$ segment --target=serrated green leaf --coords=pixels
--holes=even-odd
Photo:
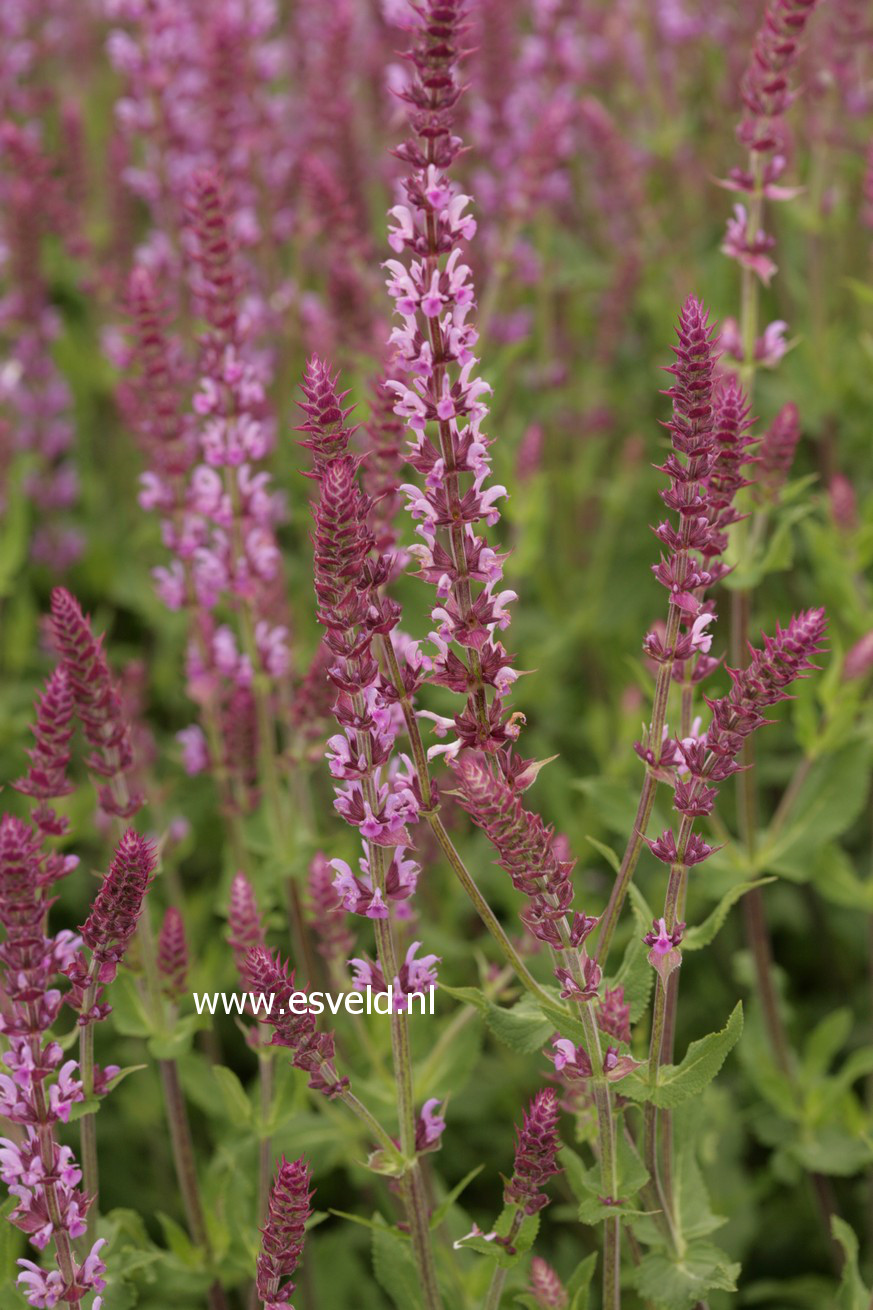
[[[633,1275],[633,1281],[642,1298],[651,1302],[661,1310],[688,1310],[706,1297],[710,1291],[736,1292],[736,1280],[740,1271],[740,1265],[729,1261],[724,1252],[707,1242],[696,1242],[689,1245],[680,1258],[671,1259],[668,1255],[659,1251],[653,1251],[644,1256]]]
[[[741,1036],[743,1025],[742,1003],[738,1001],[724,1029],[691,1043],[683,1060],[679,1065],[664,1066],[660,1071],[657,1085],[647,1083],[645,1071],[627,1078],[621,1084],[622,1094],[636,1100],[647,1100],[661,1108],[672,1108],[701,1093],[719,1072],[728,1054]]]
[[[440,989],[457,999],[473,1005],[483,1014],[488,1028],[500,1041],[522,1054],[531,1054],[541,1049],[556,1028],[555,1018],[546,1017],[544,1011],[530,998],[525,996],[510,1009],[496,1005],[478,988],[444,988]]]
[[[724,924],[730,910],[747,892],[776,880],[771,877],[750,881],[746,881],[738,884],[728,890],[715,908],[702,923],[687,930],[682,940],[682,949],[690,951],[698,950],[710,945]]]

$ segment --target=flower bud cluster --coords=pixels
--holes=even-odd
[[[250,991],[267,1000],[258,1008],[258,1021],[274,1029],[270,1044],[290,1050],[293,1066],[309,1073],[308,1086],[332,1099],[341,1095],[349,1085],[348,1077],[339,1077],[334,1066],[335,1044],[333,1033],[318,1033],[315,1018],[307,1011],[301,1015],[294,1014],[291,999],[296,990],[294,971],[263,946],[256,946],[247,953],[244,968]]]
[[[261,1250],[257,1262],[257,1293],[266,1310],[288,1310],[295,1284],[282,1281],[291,1277],[299,1264],[303,1251],[306,1224],[311,1214],[311,1170],[303,1158],[290,1162],[283,1157],[277,1170],[269,1198],[266,1222],[262,1230]]]
[[[100,808],[105,814],[120,818],[130,818],[142,807],[143,796],[130,790],[127,777],[134,765],[130,725],[124,712],[118,687],[110,674],[101,638],[94,639],[89,622],[74,595],[62,588],[55,588],[51,598],[51,631],[78,721],[92,750],[86,760],[87,768],[100,779],[97,789]]]
[[[532,935],[558,952],[576,952],[580,967],[576,972],[561,965],[555,971],[564,988],[563,995],[583,1003],[596,995],[603,975],[597,963],[584,952],[584,943],[599,920],[572,909],[574,891],[571,876],[575,861],[560,858],[553,827],[545,825],[540,815],[525,809],[520,795],[538,771],[531,761],[521,761],[504,748],[491,758],[476,752],[464,752],[453,766],[461,805],[486,834],[498,853],[500,866],[509,873],[513,886],[528,898],[528,903],[519,916]]]
[[[420,802],[408,759],[392,760],[393,745],[403,722],[398,707],[389,697],[372,648],[375,638],[391,633],[400,619],[399,605],[379,593],[391,574],[391,558],[377,553],[368,519],[373,505],[358,483],[359,460],[348,451],[355,429],[347,424],[351,410],[343,405],[345,394],[337,392],[337,380],[320,360],[312,359],[303,380],[304,444],[314,454],[313,478],[319,483],[319,497],[314,509],[314,577],[319,621],[325,629],[324,643],[332,656],[327,675],[338,693],[332,712],[342,730],[327,741],[330,771],[338,783],[335,807],[369,845],[391,848],[393,853],[385,891],[392,900],[406,899],[414,891],[418,867],[402,857],[410,839],[407,825],[416,821]],[[371,879],[372,855],[362,861],[362,878],[357,878],[343,861],[334,861],[338,889],[346,910],[373,918],[388,917],[384,893]]]
[[[518,1206],[527,1215],[535,1214],[550,1203],[543,1189],[550,1178],[561,1172],[556,1162],[560,1142],[557,1129],[558,1109],[556,1094],[553,1089],[549,1088],[537,1093],[531,1101],[520,1128],[516,1128],[517,1141],[513,1174],[506,1184],[503,1197],[506,1203]]]

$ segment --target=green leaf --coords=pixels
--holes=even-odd
[[[861,1279],[858,1267],[858,1259],[859,1245],[857,1236],[847,1223],[834,1214],[831,1218],[831,1230],[835,1239],[844,1250],[845,1260],[842,1275],[835,1302],[835,1310],[868,1310],[871,1294]]]
[[[825,1074],[838,1053],[846,1043],[852,1028],[853,1018],[851,1010],[847,1007],[833,1011],[818,1023],[804,1043],[803,1052],[803,1068],[807,1076],[812,1077]]]
[[[480,1164],[470,1171],[448,1194],[432,1213],[429,1226],[434,1229],[440,1226],[457,1200],[471,1182],[485,1168],[484,1164]]]
[[[214,1079],[218,1082],[227,1111],[228,1118],[237,1123],[249,1124],[254,1116],[251,1102],[237,1074],[232,1070],[223,1066],[217,1065],[212,1067],[211,1072]]]
[[[537,1004],[530,998],[526,996],[509,1009],[494,1004],[480,989],[467,987],[461,988],[441,987],[442,990],[456,999],[475,1006],[484,1016],[488,1027],[498,1039],[521,1054],[531,1054],[541,1049],[556,1028],[556,1019],[547,1017]]]
[[[174,1219],[161,1212],[157,1212],[157,1217],[160,1223],[167,1245],[172,1253],[179,1259],[182,1264],[191,1269],[199,1269],[203,1267],[203,1253],[198,1247],[194,1245],[188,1235]]]
[[[110,993],[112,1007],[111,1022],[115,1030],[123,1036],[148,1037],[153,1031],[153,1025],[140,997],[132,973],[122,970],[113,984]]]
[[[633,1281],[642,1298],[665,1310],[688,1310],[706,1297],[711,1290],[734,1292],[741,1265],[729,1261],[724,1252],[709,1243],[700,1241],[689,1244],[681,1256],[674,1259],[659,1251],[653,1251],[644,1256],[633,1275]]]
[[[399,1310],[421,1310],[422,1302],[418,1273],[411,1250],[410,1243],[400,1238],[378,1217],[373,1225],[372,1254],[374,1273],[377,1281]]]
[[[587,835],[586,840],[605,858],[616,874],[620,872],[620,859],[614,849],[591,836]]]
[[[588,1306],[591,1285],[598,1258],[598,1252],[594,1252],[578,1263],[575,1271],[566,1284],[569,1303],[569,1310],[587,1310]]]
[[[672,1108],[691,1098],[699,1095],[717,1075],[730,1051],[739,1039],[743,1028],[742,1002],[738,1002],[723,1030],[691,1043],[681,1064],[664,1066],[660,1071],[658,1082],[654,1086],[648,1083],[643,1075],[637,1074],[622,1081],[622,1094],[637,1100],[647,1100],[661,1108]]]
[[[715,908],[700,925],[690,928],[683,937],[682,949],[692,951],[704,948],[712,942],[724,924],[730,910],[747,892],[776,880],[772,876],[754,881],[742,882],[729,889]]]
[[[647,1009],[656,973],[647,960],[647,950],[639,934],[635,934],[629,941],[620,967],[616,976],[607,984],[610,988],[623,987],[624,999],[630,1008],[630,1023],[635,1023]]]
[[[540,1050],[555,1030],[555,1021],[547,1018],[537,1004],[526,996],[509,1010],[491,1004],[485,1014],[487,1025],[497,1038],[514,1050],[522,1054],[531,1054]]]
[[[837,1310],[867,1310],[870,1302],[870,1293],[866,1287],[857,1267],[857,1237],[846,1221],[831,1213],[831,1232],[842,1247],[845,1255],[843,1274],[836,1297],[835,1306]]]
[[[856,740],[835,753],[818,759],[812,766],[791,807],[783,828],[773,839],[764,838],[756,863],[761,871],[770,870],[801,881],[807,878],[811,859],[820,848],[843,833],[861,813],[867,798],[872,744],[864,740]]]

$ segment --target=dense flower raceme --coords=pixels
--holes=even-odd
[[[302,1158],[291,1162],[283,1158],[278,1167],[270,1194],[266,1222],[262,1230],[262,1241],[257,1263],[257,1293],[266,1310],[276,1310],[289,1306],[294,1287],[292,1282],[282,1282],[294,1274],[303,1253],[305,1226],[311,1214],[310,1168]]]
[[[799,413],[796,405],[789,401],[777,413],[761,440],[759,458],[759,469],[755,487],[755,496],[764,501],[776,501],[790,473],[801,434]]]
[[[410,839],[407,825],[415,822],[420,807],[408,759],[391,760],[394,742],[403,720],[397,705],[387,696],[372,646],[376,637],[390,634],[399,620],[399,606],[379,593],[390,574],[390,557],[376,553],[368,520],[373,505],[358,485],[358,459],[348,451],[354,429],[347,425],[349,413],[325,364],[311,360],[303,384],[306,440],[302,443],[312,451],[319,496],[314,509],[314,577],[319,621],[325,629],[324,643],[333,657],[327,674],[338,692],[332,711],[342,731],[328,740],[328,758],[332,775],[338,780],[336,810],[352,825],[358,827],[369,848],[357,877],[343,861],[334,861],[342,903],[348,911],[376,919],[388,917],[387,899],[402,900],[414,892],[418,867],[403,857]],[[391,860],[382,886],[372,880],[372,846],[391,848]]]
[[[534,1214],[550,1203],[543,1189],[549,1179],[560,1172],[556,1160],[560,1143],[557,1129],[558,1111],[557,1097],[553,1089],[549,1088],[537,1093],[531,1101],[521,1126],[516,1128],[517,1140],[513,1172],[504,1189],[504,1201],[523,1210],[526,1215]]]
[[[278,34],[278,6],[270,0],[195,0],[182,6],[171,0],[105,0],[106,12],[117,25],[109,34],[108,55],[123,80],[123,93],[115,104],[115,118],[126,145],[129,162],[123,171],[123,182],[148,209],[153,225],[138,253],[139,261],[178,280],[179,272],[176,237],[192,173],[199,168],[218,168],[227,181],[234,239],[246,247],[256,247],[267,235],[288,235],[288,186],[296,152],[288,129],[287,94],[275,89],[289,55]]]
[[[188,952],[184,921],[179,909],[170,906],[165,913],[157,944],[156,963],[163,991],[171,1001],[178,1002],[186,992],[188,969]]]
[[[258,945],[249,951],[243,966],[250,992],[266,999],[257,1012],[258,1021],[274,1029],[270,1044],[290,1050],[293,1066],[309,1073],[308,1086],[332,1099],[341,1095],[349,1085],[349,1079],[338,1075],[335,1068],[335,1045],[333,1033],[318,1033],[315,1018],[307,1011],[302,1015],[294,1014],[291,999],[294,993],[301,994],[301,989],[296,987],[294,973],[265,947]]]
[[[563,996],[586,1002],[596,996],[602,976],[599,966],[584,952],[584,943],[599,920],[572,909],[574,892],[571,876],[575,861],[559,858],[553,829],[545,825],[539,815],[523,808],[521,793],[536,775],[537,767],[532,761],[523,761],[503,748],[492,759],[480,753],[463,752],[454,767],[460,803],[496,847],[502,867],[509,873],[514,887],[529,898],[520,916],[530,933],[559,952],[578,952],[579,970],[576,976],[562,963],[555,971],[563,986]]]
[[[78,864],[76,858],[47,855],[42,849],[42,834],[23,821],[5,814],[0,821],[0,919],[6,935],[0,950],[0,971],[4,996],[0,1025],[10,1047],[2,1058],[8,1072],[0,1074],[0,1113],[23,1129],[21,1140],[0,1139],[0,1174],[17,1202],[10,1218],[40,1251],[53,1243],[58,1268],[46,1270],[23,1258],[18,1282],[33,1307],[51,1307],[61,1301],[77,1303],[85,1294],[103,1289],[102,1239],[94,1244],[84,1262],[77,1261],[71,1243],[84,1234],[89,1200],[78,1187],[82,1175],[69,1148],[58,1143],[55,1126],[68,1120],[72,1106],[84,1098],[75,1060],[65,1060],[61,1046],[48,1035],[63,1000],[56,982],[77,954],[79,940],[68,930],[48,937],[45,923],[54,883]]]
[[[128,819],[142,807],[143,797],[128,786],[128,776],[134,764],[130,725],[124,713],[119,689],[109,670],[102,644],[103,639],[94,637],[90,625],[77,600],[64,588],[55,588],[51,598],[51,628],[53,639],[77,717],[91,751],[86,760],[88,770],[98,778],[97,790],[99,806],[105,815]]]
[[[705,698],[712,716],[707,732],[676,742],[676,761],[671,771],[674,788],[674,807],[683,818],[678,839],[670,828],[648,843],[654,855],[665,864],[692,866],[706,861],[715,849],[691,829],[695,819],[711,814],[720,783],[742,768],[737,759],[748,736],[770,721],[764,715],[769,707],[789,698],[788,687],[816,666],[813,659],[821,650],[826,627],[824,611],[818,608],[795,615],[785,629],[777,625],[775,636],[763,636],[763,649],[750,648],[751,658],[745,669],[727,669],[732,685],[728,694],[715,699]],[[667,973],[679,962],[678,950],[685,925],[681,924],[668,929],[664,919],[659,919],[645,939],[650,948],[650,962]]]
[[[61,320],[53,302],[43,247],[48,234],[70,233],[77,227],[51,159],[46,153],[35,121],[23,126],[0,118],[0,263],[3,269],[3,294],[0,298],[0,337],[5,361],[0,378],[0,417],[9,417],[12,449],[30,455],[23,489],[33,507],[36,529],[31,548],[35,558],[57,571],[67,569],[81,554],[83,539],[64,519],[78,497],[78,479],[70,454],[74,433],[71,417],[72,394],[54,359],[54,344],[61,332]],[[13,488],[2,484],[4,507]]]
[[[79,1013],[79,1023],[84,1024],[105,1019],[111,1007],[100,1000],[103,987],[115,979],[119,965],[128,948],[143,910],[145,897],[155,873],[156,857],[153,844],[132,829],[127,829],[114,854],[109,870],[98,891],[87,919],[80,929],[82,941],[90,950],[90,964],[86,963],[84,952],[79,951],[65,970],[74,985],[65,999]]]
[[[529,1290],[536,1304],[544,1310],[566,1310],[568,1303],[568,1294],[562,1282],[552,1267],[540,1257],[534,1256],[531,1262]]]
[[[653,531],[669,552],[653,569],[657,579],[668,591],[671,617],[666,631],[654,629],[645,637],[644,652],[658,664],[669,665],[674,679],[685,679],[688,661],[693,661],[690,678],[697,683],[714,670],[718,661],[709,655],[715,611],[711,601],[704,602],[704,592],[729,572],[722,558],[729,528],[741,518],[733,503],[737,492],[750,484],[742,469],[753,461],[748,402],[734,378],[716,379],[718,355],[715,329],[701,303],[690,296],[682,310],[677,331],[676,362],[668,368],[675,381],[666,394],[672,398],[672,417],[665,423],[671,438],[671,452],[659,469],[669,477],[669,486],[659,493],[666,506],[677,516],[677,522],[661,521]],[[671,762],[677,746],[666,735],[663,742],[637,747],[648,763]]]
[[[36,705],[36,721],[32,728],[35,744],[28,752],[30,764],[27,774],[13,785],[17,791],[30,797],[37,802],[31,812],[32,821],[46,836],[60,836],[68,831],[68,820],[58,815],[47,802],[69,794],[73,791],[73,784],[67,776],[67,767],[71,759],[70,744],[73,734],[74,703],[66,668],[62,663],[51,674]]]
[[[184,359],[175,340],[166,331],[155,280],[143,266],[132,274],[128,296],[135,329],[139,380],[127,389],[126,413],[141,440],[150,467],[142,478],[140,505],[161,515],[164,542],[174,558],[154,571],[157,590],[170,609],[189,609],[188,690],[194,701],[211,706],[223,759],[211,760],[204,730],[193,724],[180,735],[185,769],[194,774],[213,764],[241,776],[240,795],[251,790],[247,776],[257,751],[253,686],[259,677],[275,689],[290,673],[289,622],[283,597],[276,527],[283,514],[283,500],[272,488],[268,472],[259,466],[273,446],[274,426],[265,397],[269,373],[254,341],[247,306],[251,288],[231,234],[224,187],[215,173],[201,169],[188,181],[189,254],[194,300],[205,321],[196,366]],[[225,608],[239,617],[227,622]]]
[[[390,246],[406,258],[387,261],[388,285],[400,321],[391,334],[399,374],[388,383],[397,394],[395,413],[406,421],[411,437],[410,463],[424,478],[424,487],[403,487],[422,542],[411,549],[419,564],[419,576],[437,588],[437,604],[433,610],[435,658],[425,661],[416,647],[407,673],[412,684],[425,678],[465,696],[466,706],[453,720],[438,720],[438,728],[455,732],[457,739],[433,749],[454,754],[464,745],[494,750],[518,734],[518,724],[504,715],[503,700],[516,675],[495,631],[507,627],[513,592],[499,590],[503,560],[475,529],[480,522],[492,526],[500,518],[496,502],[506,494],[505,487],[489,485],[488,440],[481,430],[489,385],[476,376],[476,330],[468,320],[475,299],[469,268],[463,261],[462,244],[475,234],[476,223],[467,211],[471,198],[460,193],[447,172],[462,146],[451,130],[460,90],[456,72],[464,33],[464,5],[455,0],[440,5],[432,1],[421,9],[410,59],[415,75],[400,95],[409,107],[412,133],[395,153],[412,170],[404,181],[405,202],[391,209]]]
[[[788,142],[784,118],[794,98],[790,79],[800,56],[802,39],[818,0],[769,0],[741,85],[745,113],[737,131],[738,141],[750,151],[747,168],[734,168],[722,185],[744,197],[746,202],[735,205],[733,217],[728,220],[723,252],[768,285],[777,269],[771,256],[776,240],[761,227],[761,212],[764,200],[786,201],[800,192],[780,182],[787,165]],[[773,363],[768,338],[780,340],[786,324],[771,323],[754,346],[755,357],[762,362]],[[746,345],[737,338],[725,344],[737,361],[743,361]],[[779,348],[776,359],[784,352]]]

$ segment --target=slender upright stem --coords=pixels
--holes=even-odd
[[[96,1237],[96,1223],[99,1210],[99,1178],[97,1148],[96,1117],[95,1113],[87,1113],[80,1119],[80,1136],[84,1189],[91,1200],[86,1220],[88,1242],[92,1245]],[[95,1075],[94,1026],[92,1020],[80,1028],[80,1067],[85,1101],[93,1098]],[[86,990],[81,1012],[87,1015],[94,1005],[97,984],[92,980]]]
[[[600,1045],[598,1031],[590,1004],[583,1004],[580,1015],[585,1031],[585,1039],[593,1069],[592,1086],[597,1114],[600,1155],[601,1184],[604,1196],[613,1202],[618,1202],[618,1177],[615,1123],[610,1085],[600,1070]],[[621,1224],[619,1216],[604,1220],[603,1285],[603,1310],[621,1310],[620,1272],[620,1252]]]
[[[211,1266],[214,1257],[206,1226],[195,1162],[193,1144],[189,1120],[179,1077],[178,1066],[175,1060],[159,1060],[159,1065],[163,1086],[175,1168],[189,1232],[193,1242],[203,1250],[207,1264]],[[210,1310],[226,1310],[226,1302],[221,1284],[216,1281],[209,1287],[208,1296]]]

